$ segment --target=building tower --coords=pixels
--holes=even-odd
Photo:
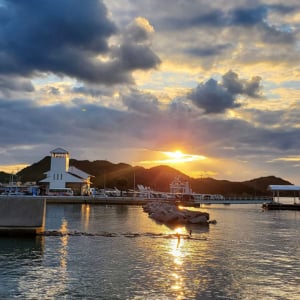
[[[64,176],[69,169],[69,152],[61,148],[56,148],[50,152],[51,154],[51,164],[49,177],[53,180],[50,181],[49,189],[59,188],[65,188],[65,180]]]
[[[91,182],[90,179],[92,175],[88,174],[81,170],[80,170],[73,166],[69,166],[70,157],[69,152],[61,148],[57,148],[51,151],[50,150],[51,156],[50,170],[45,173],[46,177],[45,179],[40,180],[40,183],[45,184],[45,190],[46,194],[51,190],[64,189],[68,188],[73,190],[76,195],[84,195],[89,194],[90,190],[90,186]]]

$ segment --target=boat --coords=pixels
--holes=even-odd
[[[13,196],[32,195],[39,195],[40,189],[40,187],[35,183],[37,182],[27,182],[23,184],[21,182],[17,181],[14,180],[14,175],[11,175],[11,177],[9,182],[10,183],[1,185],[0,191],[0,195],[9,196]]]

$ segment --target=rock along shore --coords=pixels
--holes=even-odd
[[[194,224],[198,224],[207,225],[210,223],[209,218],[209,214],[205,212],[193,211],[185,209],[180,209],[174,204],[154,201],[146,204],[143,207],[144,212],[148,213],[149,217],[160,223],[165,224]]]

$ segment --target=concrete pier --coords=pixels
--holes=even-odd
[[[0,200],[5,198],[12,199],[18,198],[19,199],[45,199],[47,203],[68,204],[99,204],[134,205],[143,205],[149,202],[157,201],[169,203],[175,203],[178,205],[190,206],[202,204],[258,204],[269,203],[273,201],[271,197],[263,197],[241,198],[239,197],[225,198],[221,200],[209,200],[197,201],[196,203],[192,201],[181,201],[177,199],[153,198],[131,197],[113,197],[91,196],[0,196]]]
[[[0,235],[33,235],[38,233],[44,231],[45,224],[46,206],[46,199],[39,197],[33,197],[1,196],[0,199]]]

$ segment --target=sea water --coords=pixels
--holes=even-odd
[[[191,226],[176,228],[158,224],[148,217],[140,206],[66,205],[54,205],[48,204],[46,215],[46,235],[33,238],[0,238],[0,299],[266,299],[300,299],[300,211],[263,211],[260,205],[216,205],[204,206],[199,210],[208,212],[218,223],[207,226]],[[176,231],[183,235],[179,239],[173,235]]]

